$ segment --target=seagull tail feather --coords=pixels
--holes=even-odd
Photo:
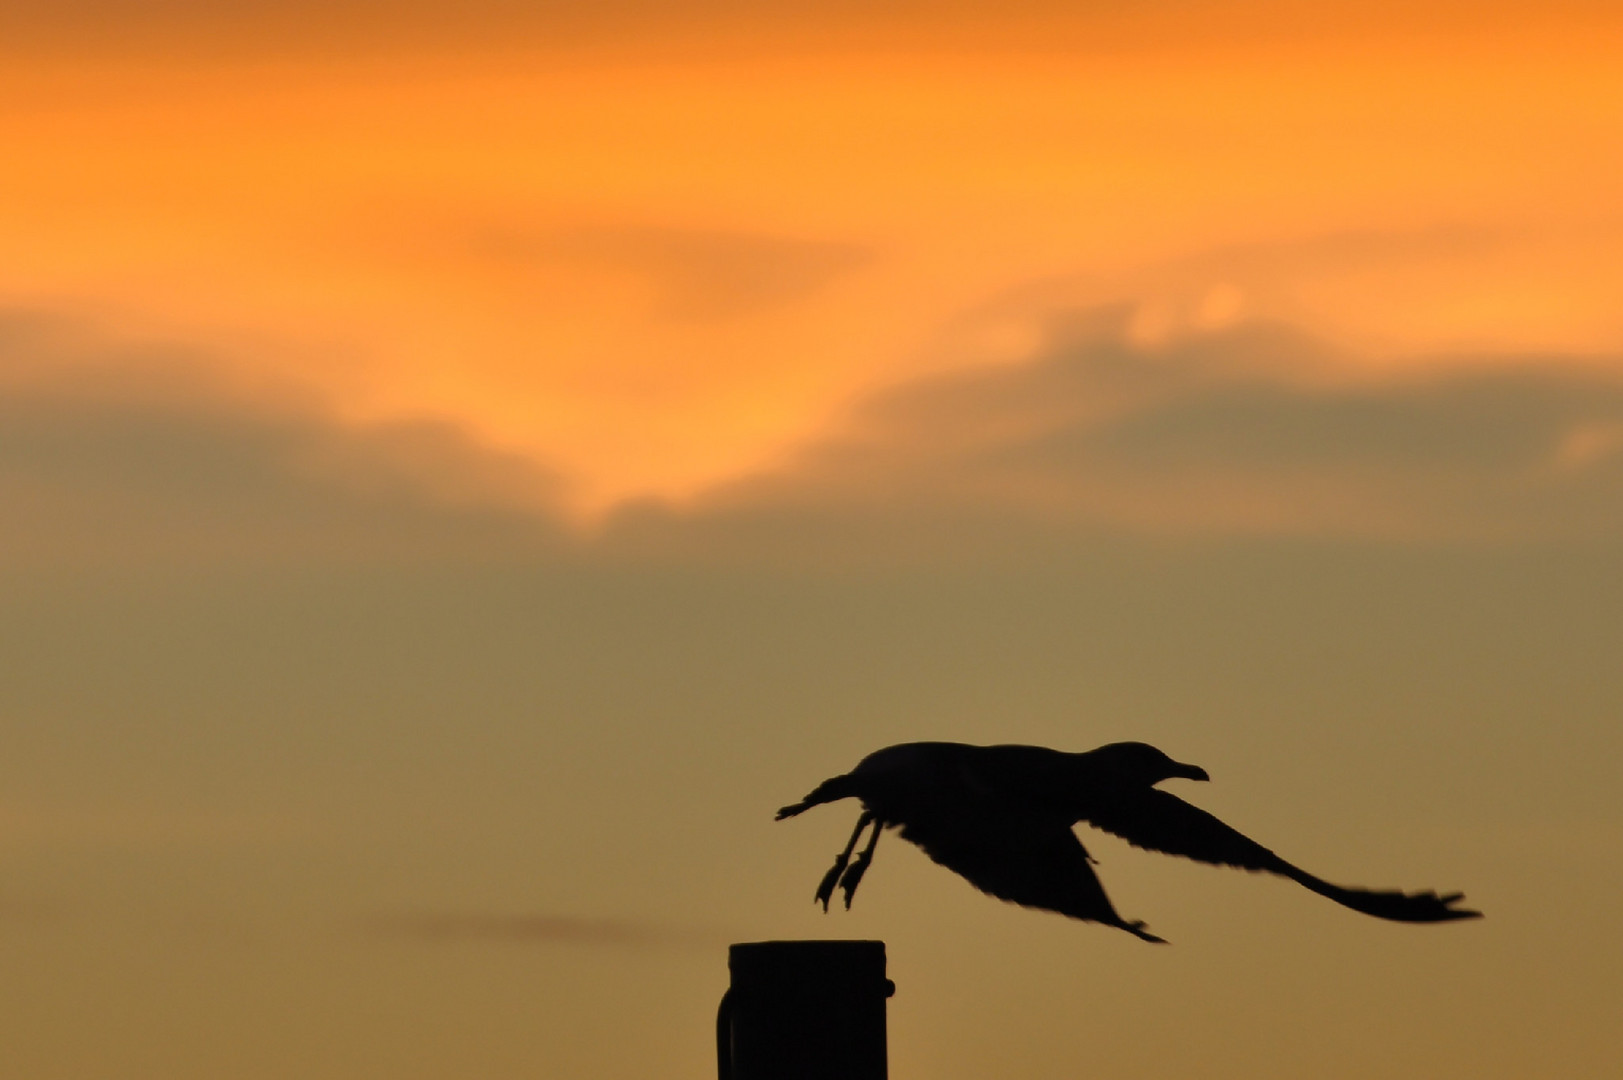
[[[824,781],[820,784],[801,801],[781,808],[777,811],[775,820],[780,820],[797,815],[815,806],[857,795],[850,774],[843,774]]]
[[[1354,910],[1376,917],[1393,921],[1417,923],[1440,922],[1483,917],[1480,911],[1453,906],[1464,899],[1463,893],[1439,894],[1431,889],[1407,893],[1397,890],[1377,890],[1337,886],[1291,866],[1286,874],[1310,890]]]

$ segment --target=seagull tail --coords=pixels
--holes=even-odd
[[[1441,922],[1483,917],[1480,911],[1454,906],[1465,898],[1463,893],[1439,894],[1431,890],[1407,893],[1397,890],[1375,890],[1337,886],[1291,866],[1287,875],[1312,891],[1354,910],[1376,917],[1394,921],[1417,923]]]
[[[850,774],[843,774],[824,781],[820,784],[800,802],[780,808],[776,814],[776,821],[797,815],[815,806],[857,795]]]

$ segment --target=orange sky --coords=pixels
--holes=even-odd
[[[896,1079],[1551,1080],[1623,1075],[1617,897],[1623,890],[1623,546],[1623,25],[1615,0],[787,0],[6,0],[0,3],[0,973],[0,1078],[24,1080],[427,1080],[708,1078],[729,940],[881,937],[892,955],[891,1052]],[[1313,872],[1358,886],[1463,889],[1488,918],[1447,928],[1378,924],[1281,882],[1174,861],[1086,835],[1116,904],[1174,946],[995,902],[888,837],[852,911],[823,915],[810,897],[855,808],[774,823],[771,812],[880,745],[919,738],[1088,747],[1141,738],[1213,774],[1187,795]]]
[[[1127,28],[1065,22],[1059,48],[1034,48],[1030,25],[1056,24],[1050,11],[1018,9],[992,23],[977,51],[969,8],[896,46],[877,18],[863,35],[797,50],[781,24],[728,35],[726,12],[610,50],[590,35],[540,49],[547,26],[520,21],[508,48],[397,46],[346,60],[318,47],[341,13],[317,21],[305,47],[242,51],[263,11],[205,26],[207,48],[181,34],[191,9],[177,7],[112,59],[94,33],[7,69],[0,136],[11,151],[0,185],[0,300],[71,317],[108,336],[184,348],[215,366],[311,388],[351,422],[433,416],[563,473],[577,510],[643,494],[683,497],[778,459],[875,388],[928,371],[1029,356],[1055,312],[1114,300],[1140,304],[1139,331],[1151,340],[1247,318],[1288,318],[1381,363],[1432,350],[1541,347],[1588,352],[1623,346],[1620,292],[1623,83],[1610,35],[1572,14],[1530,28],[1491,12],[1471,34],[1447,35],[1445,11],[1411,25],[1386,12],[1349,39],[1295,19],[1296,36],[1225,34],[1190,41],[1187,22],[1162,14]],[[426,6],[401,24],[433,26],[437,9]],[[49,37],[53,23],[37,12],[28,32]],[[515,14],[494,7],[481,18],[498,27]]]

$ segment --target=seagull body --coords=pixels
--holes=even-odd
[[[1373,916],[1402,922],[1437,922],[1479,917],[1479,912],[1453,907],[1464,895],[1370,890],[1333,885],[1301,870],[1204,811],[1154,786],[1171,778],[1209,780],[1204,769],[1174,761],[1158,749],[1143,743],[1115,743],[1080,754],[1022,745],[979,746],[937,741],[890,746],[866,757],[850,772],[824,781],[800,802],[778,810],[779,821],[821,804],[854,796],[864,808],[848,845],[823,880],[815,897],[826,909],[836,885],[843,889],[847,908],[870,862],[881,831],[889,826],[982,891],[1019,904],[1123,929],[1145,940],[1162,942],[1138,921],[1124,920],[1114,909],[1092,867],[1093,860],[1071,829],[1084,821],[1144,849],[1286,877],[1338,903]],[[853,862],[852,854],[865,829],[872,828],[869,844]]]

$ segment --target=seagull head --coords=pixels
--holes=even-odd
[[[1202,767],[1175,761],[1159,749],[1147,744],[1138,742],[1123,742],[1106,745],[1093,752],[1108,763],[1124,779],[1149,786],[1171,778],[1184,778],[1201,781],[1209,781],[1209,775]]]

